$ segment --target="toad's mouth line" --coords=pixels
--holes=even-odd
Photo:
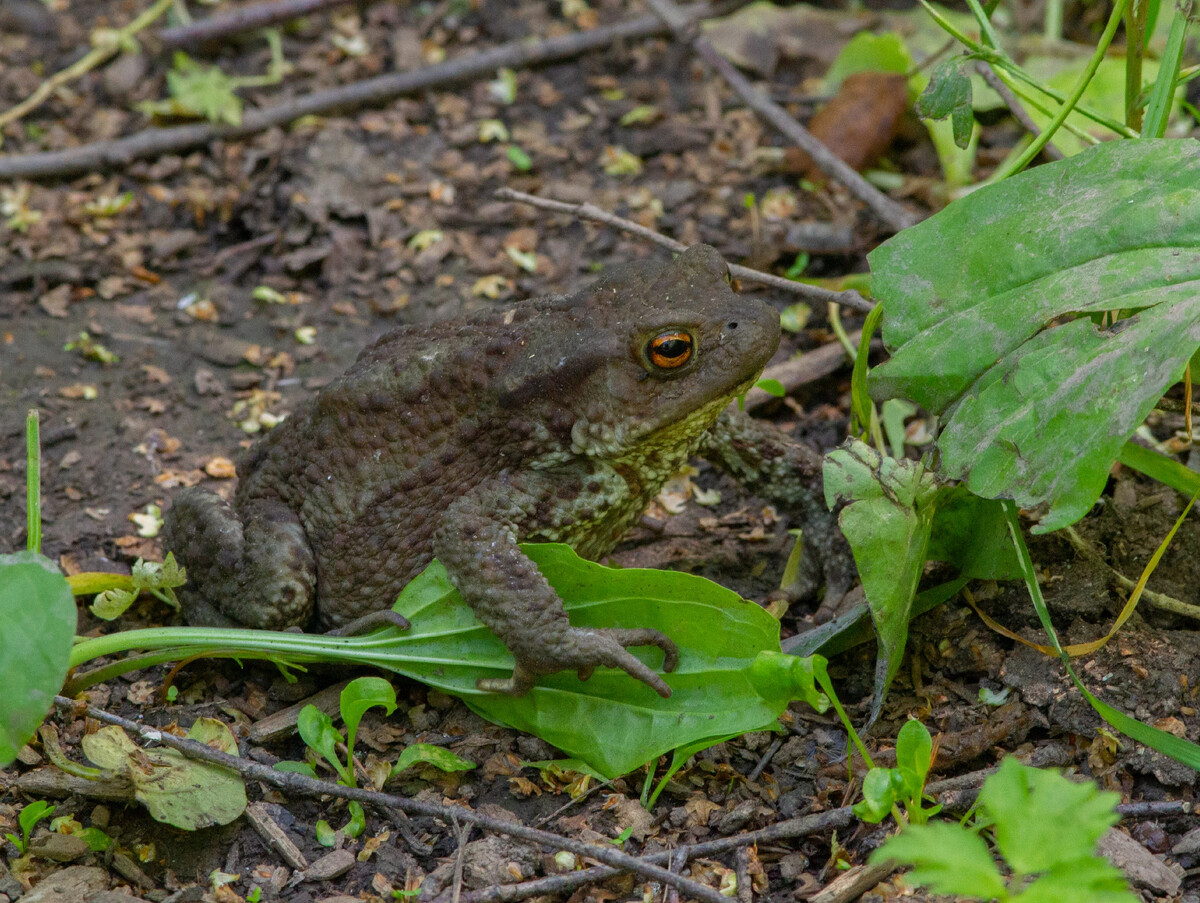
[[[675,434],[687,436],[702,434],[713,423],[724,409],[754,387],[762,372],[761,367],[756,373],[736,385],[728,394],[723,393],[718,397],[698,407],[681,417],[648,423],[632,437],[632,445],[645,442],[660,444],[654,440],[666,439]]]

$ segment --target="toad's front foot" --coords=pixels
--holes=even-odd
[[[529,690],[539,676],[565,670],[575,670],[581,680],[587,680],[598,666],[618,668],[653,688],[663,699],[671,697],[671,690],[658,674],[626,650],[628,646],[656,646],[664,652],[663,671],[672,672],[677,665],[679,656],[677,644],[660,632],[652,629],[588,629],[571,627],[558,638],[552,653],[539,652],[529,656],[515,654],[516,662],[512,677],[504,679],[480,679],[477,684],[478,689],[520,696]]]

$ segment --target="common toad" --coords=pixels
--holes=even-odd
[[[252,448],[238,466],[240,480],[232,504],[202,487],[182,491],[167,514],[162,541],[188,570],[189,583],[180,596],[191,624],[279,629],[295,626],[335,627],[390,606],[401,588],[436,556],[477,617],[498,635],[516,658],[512,678],[480,682],[483,689],[523,694],[538,676],[570,668],[585,678],[598,666],[619,667],[665,696],[671,692],[658,674],[627,651],[626,646],[655,645],[665,652],[664,670],[672,670],[678,653],[672,640],[654,629],[573,629],[557,594],[517,545],[522,541],[564,541],[586,558],[609,552],[666,482],[698,449],[749,484],[820,518],[819,455],[728,408],[730,400],[751,386],[780,342],[779,316],[770,306],[731,290],[727,266],[715,248],[696,244],[670,262],[642,262],[615,269],[578,293],[523,302],[511,310],[398,329],[369,346],[352,366]]]

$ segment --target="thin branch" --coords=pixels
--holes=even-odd
[[[495,191],[495,196],[502,199],[522,202],[538,208],[566,214],[611,226],[678,252],[686,251],[687,245],[632,221],[607,212],[589,203],[575,204],[538,197],[508,188],[502,188]],[[737,279],[764,285],[794,294],[816,302],[840,304],[853,309],[866,312],[872,310],[875,304],[853,290],[835,291],[797,282],[739,265],[730,265],[730,271]]]
[[[294,795],[318,799],[325,795],[356,801],[385,809],[395,809],[409,814],[436,818],[450,824],[456,819],[492,832],[507,835],[553,849],[561,849],[602,862],[618,871],[633,872],[646,879],[677,887],[682,894],[709,903],[729,903],[717,890],[673,873],[662,867],[622,852],[613,847],[590,844],[516,823],[490,817],[462,806],[444,805],[322,781],[299,774],[278,771],[271,767],[217,750],[203,743],[191,740],[117,716],[92,706],[84,706],[87,716],[104,723],[118,726],[143,738],[176,749],[188,757],[211,763],[235,772],[245,779],[261,782]],[[81,707],[73,700],[57,695],[54,703],[65,712],[77,712]]]
[[[670,27],[677,40],[689,43],[693,51],[721,76],[748,106],[806,152],[825,173],[846,187],[851,194],[871,209],[883,222],[897,232],[915,224],[918,218],[873,186],[803,127],[783,108],[754,86],[702,36],[694,36],[690,33],[694,23],[672,0],[646,0],[647,5]]]
[[[219,139],[241,138],[312,115],[327,115],[386,103],[400,96],[486,76],[501,68],[520,68],[566,59],[605,48],[616,42],[666,33],[668,29],[654,16],[644,16],[624,23],[550,38],[531,44],[525,41],[510,42],[482,52],[406,72],[388,74],[313,93],[263,109],[246,110],[240,126],[201,123],[165,128],[151,128],[130,136],[69,149],[0,158],[0,179],[61,177],[128,165],[133,160],[186,151]],[[687,7],[685,15],[697,19],[711,13],[709,5],[702,3]]]
[[[856,819],[850,806],[786,820],[764,828],[644,856],[641,861],[657,863],[670,863],[678,869],[690,859],[717,855],[755,844],[795,839],[845,828]],[[593,867],[586,869],[510,885],[500,885],[464,893],[460,903],[513,903],[533,896],[568,893],[586,885],[598,882],[618,874],[618,870],[607,867]]]
[[[328,8],[349,5],[358,0],[261,0],[222,14],[214,15],[199,21],[160,30],[156,35],[161,49],[167,51],[179,48],[190,48],[210,44],[234,35],[298,18]]]
[[[795,389],[834,373],[849,361],[844,349],[839,342],[829,342],[815,349],[801,353],[798,357],[768,367],[762,375],[762,379],[775,379],[782,385],[786,394],[791,394]],[[744,404],[746,410],[753,411],[777,400],[777,397],[763,389],[755,387],[746,393]],[[862,334],[859,330],[849,335],[850,341],[856,348]],[[873,341],[872,348],[883,347],[879,341]]]

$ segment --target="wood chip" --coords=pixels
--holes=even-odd
[[[252,803],[247,807],[246,815],[251,825],[269,847],[277,853],[287,865],[296,870],[305,870],[309,868],[309,864],[305,856],[271,815],[272,805],[260,801]]]

